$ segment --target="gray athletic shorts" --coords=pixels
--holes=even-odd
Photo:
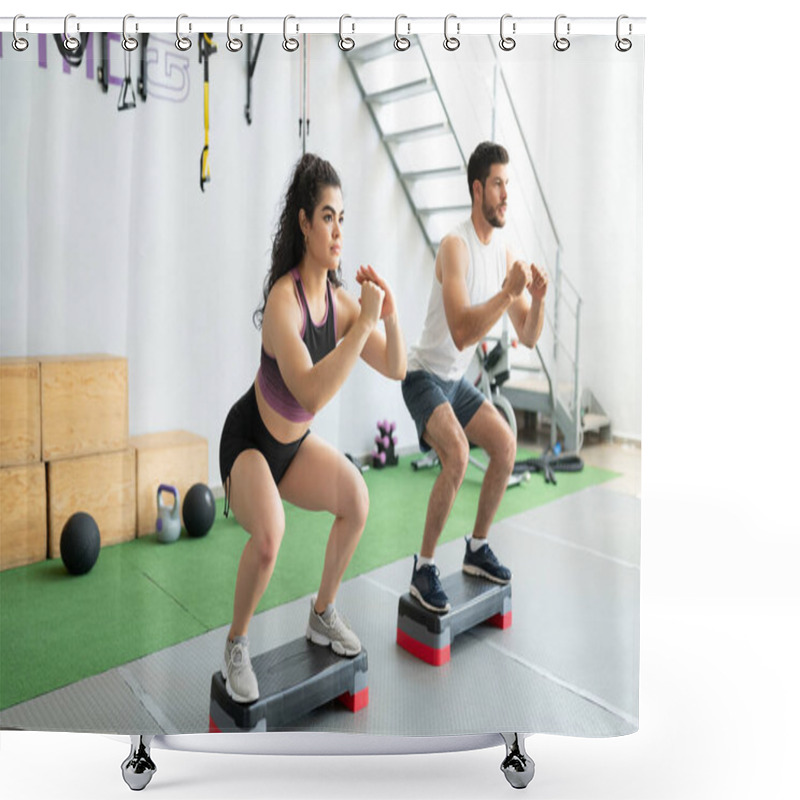
[[[449,402],[462,428],[466,427],[485,399],[484,395],[474,386],[463,378],[451,381],[444,380],[432,373],[422,370],[415,370],[408,372],[402,383],[402,392],[405,403],[416,425],[420,447],[424,451],[430,451],[430,446],[423,440],[423,432],[428,421],[435,408],[445,402]]]

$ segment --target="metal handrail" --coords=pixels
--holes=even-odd
[[[581,297],[579,292],[566,273],[562,271],[561,274],[562,277],[567,283],[574,293],[578,298],[579,302],[581,301]]]
[[[491,36],[486,37],[495,60],[495,78],[499,74],[513,118],[519,132],[535,181],[541,202],[544,207],[549,225],[556,245],[555,255],[554,308],[554,320],[545,311],[545,320],[551,330],[553,338],[553,367],[558,374],[558,347],[571,363],[574,378],[572,403],[576,419],[578,441],[581,437],[579,400],[580,394],[579,344],[580,340],[580,322],[582,299],[580,293],[561,266],[562,244],[533,159],[506,77],[501,65],[498,51]],[[558,324],[560,303],[564,306],[574,318],[575,326],[574,357],[570,352],[570,348],[560,335],[560,328]],[[537,344],[536,351],[548,381],[550,399],[555,417],[557,400],[553,377],[548,370],[541,349]],[[573,308],[563,295],[564,283],[574,295],[575,307]],[[555,444],[555,418],[551,428],[551,444]]]
[[[454,127],[446,104],[439,88],[438,82],[436,80],[435,75],[425,52],[425,49],[417,37],[415,37],[419,43],[419,49],[421,53],[432,82],[435,91],[447,121],[448,126],[452,133],[464,167],[466,172],[467,161],[458,136]]]
[[[556,242],[557,249],[562,250],[561,240],[559,236],[548,204],[526,138],[522,132],[523,128],[519,119],[516,108],[501,65],[500,65],[498,53],[491,36],[487,35],[487,39],[490,43],[491,48],[498,65],[498,72],[501,78],[509,103],[513,116],[521,135],[526,154],[533,172],[540,198],[544,206],[550,227]]]

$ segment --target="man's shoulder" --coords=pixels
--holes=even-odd
[[[454,229],[447,233],[442,239],[439,245],[439,252],[449,257],[462,256],[468,257],[469,249],[467,239],[460,230]]]

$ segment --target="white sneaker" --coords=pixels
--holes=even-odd
[[[314,607],[316,598],[312,597],[306,637],[315,644],[326,646],[330,645],[335,654],[351,657],[358,655],[361,650],[361,642],[345,621],[337,612],[335,608],[331,608],[331,612],[327,620],[315,612]]]
[[[247,637],[236,637],[235,641],[226,640],[222,673],[226,683],[226,690],[231,698],[240,703],[251,703],[259,698],[259,689],[257,679],[252,667],[249,652],[249,643]]]

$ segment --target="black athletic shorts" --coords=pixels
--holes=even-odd
[[[422,370],[414,370],[408,372],[401,385],[402,394],[407,407],[416,425],[420,447],[424,453],[432,449],[423,437],[426,425],[435,408],[446,402],[450,403],[462,429],[467,426],[486,398],[479,390],[465,379],[447,381],[432,373]]]
[[[266,460],[277,486],[310,430],[306,431],[299,439],[289,443],[279,442],[272,436],[264,424],[257,405],[255,383],[248,390],[233,406],[229,412],[221,434],[219,455],[221,476],[226,495],[225,513],[226,517],[230,498],[230,474],[234,463],[239,454],[245,450],[255,449],[262,453]]]

